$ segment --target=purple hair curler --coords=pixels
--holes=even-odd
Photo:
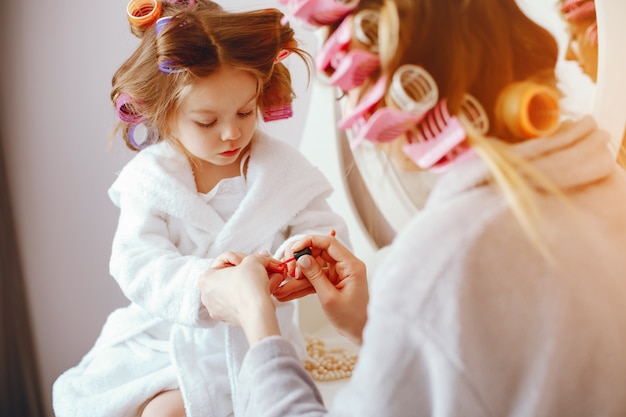
[[[143,124],[135,124],[130,127],[128,133],[128,139],[132,146],[139,150],[145,149],[148,146],[158,141],[158,133],[154,130],[150,129]],[[146,130],[143,136],[143,140],[137,141],[135,137],[136,135],[136,130],[139,126]]]
[[[166,25],[172,20],[172,16],[166,16],[160,18],[156,21],[155,28],[155,32],[156,36],[158,36]]]

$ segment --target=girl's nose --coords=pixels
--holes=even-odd
[[[225,141],[234,140],[238,139],[241,135],[241,130],[235,121],[233,121],[225,126],[224,130],[222,132],[222,140]]]

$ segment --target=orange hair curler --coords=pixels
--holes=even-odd
[[[502,90],[496,102],[495,115],[497,122],[504,127],[518,139],[527,139],[550,134],[557,128],[560,116],[558,97],[554,90],[544,85],[529,81],[514,82]]]
[[[160,1],[156,0],[130,0],[127,6],[127,14],[129,22],[133,25],[143,30],[149,27],[157,21],[161,17],[162,6]]]

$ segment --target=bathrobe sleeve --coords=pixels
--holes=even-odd
[[[202,307],[197,281],[198,277],[210,267],[213,259],[181,254],[171,240],[169,226],[163,214],[153,207],[138,201],[127,195],[122,194],[119,199],[120,209],[119,225],[113,242],[110,266],[111,272],[128,298],[151,314],[179,324],[197,326],[206,326],[216,323]]]

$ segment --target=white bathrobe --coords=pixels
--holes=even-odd
[[[186,156],[166,142],[155,144],[142,151],[126,165],[109,191],[112,201],[120,207],[119,224],[113,242],[110,271],[131,303],[128,307],[118,309],[110,315],[95,345],[76,367],[70,369],[59,377],[53,386],[53,405],[57,417],[135,416],[142,405],[160,391],[181,388],[188,417],[216,417],[232,415],[232,402],[236,392],[235,382],[241,361],[248,347],[242,331],[211,319],[201,303],[197,280],[210,266],[215,256],[227,251],[250,253],[266,250],[279,257],[288,243],[308,233],[328,234],[334,228],[339,239],[348,243],[347,229],[343,220],[331,210],[326,199],[333,190],[323,174],[289,145],[257,132],[251,146],[246,178],[247,192],[230,218],[225,219],[197,192],[191,166]],[[277,309],[282,331],[303,355],[302,339],[294,324],[292,303],[279,304]]]
[[[542,237],[550,249],[554,264],[540,254],[517,222],[485,163],[478,159],[460,164],[438,180],[425,207],[397,237],[372,282],[368,316],[357,366],[347,386],[334,397],[332,409],[325,410],[315,385],[284,338],[276,336],[266,338],[249,350],[241,368],[236,410],[239,417],[335,416],[384,417],[430,416],[435,417],[558,417],[626,417],[626,178],[624,171],[617,166],[607,146],[608,137],[593,130],[595,123],[587,117],[576,125],[580,135],[557,134],[515,145],[514,152],[528,161],[568,196],[566,202],[549,193],[536,194]]]

